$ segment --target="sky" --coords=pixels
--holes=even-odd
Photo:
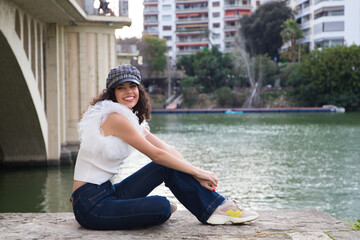
[[[121,29],[116,30],[115,32],[116,38],[123,38],[121,39],[135,37],[140,38],[142,37],[143,23],[143,0],[130,0],[128,1],[129,7],[129,16],[132,20],[132,23],[130,27],[125,27]],[[110,0],[113,1],[115,0]]]

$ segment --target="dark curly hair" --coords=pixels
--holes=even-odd
[[[140,124],[145,120],[150,120],[151,118],[151,107],[149,99],[147,93],[142,85],[137,85],[139,90],[139,99],[137,103],[132,110],[135,115],[139,118],[139,124]],[[110,89],[104,89],[98,96],[93,99],[92,100],[90,104],[93,105],[100,101],[106,100],[110,100],[114,102],[117,102],[115,95],[114,89],[112,88],[108,88]]]

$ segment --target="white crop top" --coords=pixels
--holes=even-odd
[[[128,157],[134,149],[128,144],[117,137],[113,136],[104,136],[100,127],[110,113],[118,113],[126,117],[134,126],[139,133],[144,137],[146,132],[143,128],[149,129],[148,125],[145,120],[140,126],[138,118],[132,111],[122,104],[116,103],[109,100],[105,100],[97,103],[93,106],[89,107],[78,124],[78,130],[80,141],[81,142],[75,166],[74,176],[74,180],[82,181],[97,184],[101,184],[110,179],[117,173],[117,169],[124,159]]]

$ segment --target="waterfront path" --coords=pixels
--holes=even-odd
[[[81,227],[75,221],[72,213],[0,213],[0,239],[12,240],[13,239],[84,239],[89,240],[136,239],[231,239],[260,240],[258,239],[282,240],[286,239],[293,240],[353,240],[360,239],[360,231],[352,230],[351,226],[326,214],[313,210],[275,210],[259,211],[260,217],[256,222],[240,225],[227,225],[215,226],[200,224],[195,217],[185,210],[176,211],[167,222],[159,226],[123,231],[98,231],[88,230]]]

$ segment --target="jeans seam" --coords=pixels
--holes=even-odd
[[[217,197],[212,203],[208,205],[208,207],[201,217],[201,220],[203,218],[205,214],[209,212],[209,210],[212,210],[213,209],[212,206],[221,196],[220,195],[218,196]],[[216,209],[215,209],[211,212],[213,213]]]
[[[221,196],[218,196],[209,206],[208,204],[208,208],[205,211],[201,216],[200,219],[203,219],[203,216],[207,213],[209,209],[212,205],[213,203],[217,201],[217,199]],[[174,174],[176,178],[177,178],[179,182],[183,183],[183,184],[194,188],[194,186],[192,185],[188,185],[187,182],[181,181],[183,180],[179,177],[178,176],[177,174]],[[206,202],[203,199],[203,198],[199,193],[198,196],[202,202]],[[206,190],[207,190],[207,189],[200,185],[202,187]],[[195,187],[195,189],[197,193],[197,189]],[[194,180],[196,181],[195,178]]]

